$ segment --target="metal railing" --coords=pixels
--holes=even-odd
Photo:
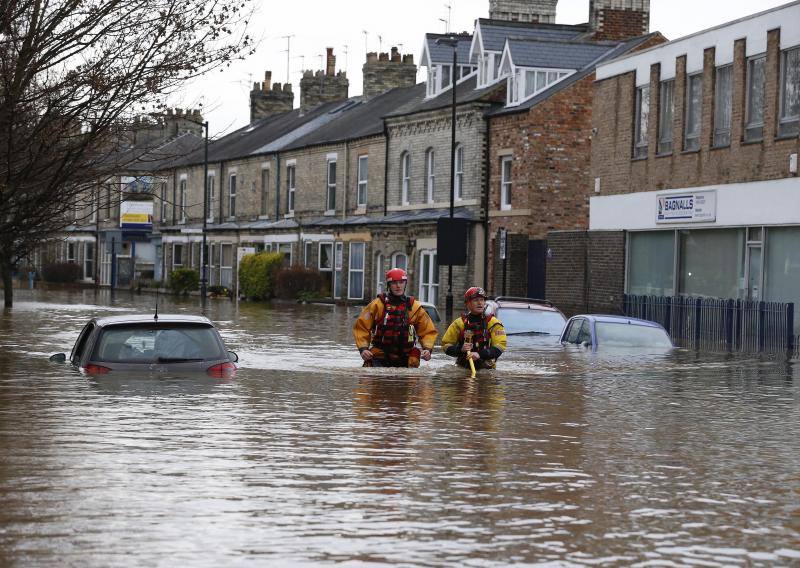
[[[628,316],[654,321],[663,325],[676,345],[706,351],[724,351],[748,353],[784,353],[797,358],[798,338],[794,333],[794,303],[787,303],[730,299],[625,295],[623,305],[623,313]]]

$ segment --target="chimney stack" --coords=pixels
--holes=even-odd
[[[558,0],[490,0],[490,19],[509,21],[549,23],[555,23],[556,15],[556,7]]]
[[[594,33],[594,38],[598,40],[624,40],[643,35],[649,33],[650,0],[590,0],[589,12],[589,21],[590,27]]]
[[[271,84],[272,75],[271,71],[265,71],[264,82],[254,82],[252,90],[250,94],[250,123],[276,114],[291,111],[293,107],[294,96],[292,92],[290,82],[283,85],[280,83]]]
[[[344,71],[335,72],[335,63],[336,59],[333,50],[330,46],[327,50],[327,60],[325,69],[314,72],[310,70],[304,70],[300,85],[301,90],[300,99],[300,106],[301,112],[305,112],[319,105],[335,101],[343,101],[348,98],[349,82]]]
[[[400,87],[409,87],[416,84],[417,68],[413,61],[413,54],[401,55],[396,47],[391,47],[391,53],[378,54],[373,52],[368,53],[363,68],[363,94],[365,98],[371,98],[392,89]]]

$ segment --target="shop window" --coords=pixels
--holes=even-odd
[[[681,295],[723,298],[745,298],[744,271],[745,233],[744,229],[706,229],[704,230],[679,230],[680,248],[679,290]]]
[[[800,334],[800,270],[800,248],[798,244],[800,240],[800,227],[776,227],[767,229],[767,236],[765,252],[764,283],[764,299],[768,301],[794,302],[795,306],[794,329],[794,334]]]
[[[630,232],[628,252],[628,293],[634,295],[645,295],[670,296],[674,295],[674,284],[675,232],[671,230],[651,232]]]

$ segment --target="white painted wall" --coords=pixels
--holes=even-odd
[[[643,192],[613,196],[598,196],[590,198],[590,230],[650,230],[657,229],[729,227],[760,225],[800,225],[800,177],[786,179],[735,184],[717,185],[648,192]],[[716,222],[656,224],[657,195],[704,191],[716,189]]]
[[[633,71],[636,71],[636,86],[649,84],[651,64],[661,63],[661,80],[675,78],[675,59],[683,54],[687,56],[687,74],[699,72],[703,70],[703,51],[708,48],[715,47],[716,66],[733,63],[733,47],[736,40],[746,38],[746,53],[747,57],[767,52],[767,31],[780,28],[780,48],[785,49],[800,45],[800,1],[766,11],[678,39],[629,56],[623,57],[597,67],[596,78],[601,80]]]

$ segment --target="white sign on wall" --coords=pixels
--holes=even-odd
[[[656,223],[678,223],[701,222],[712,222],[716,220],[716,192],[712,191],[688,192],[677,194],[661,194],[656,196],[657,202]]]

